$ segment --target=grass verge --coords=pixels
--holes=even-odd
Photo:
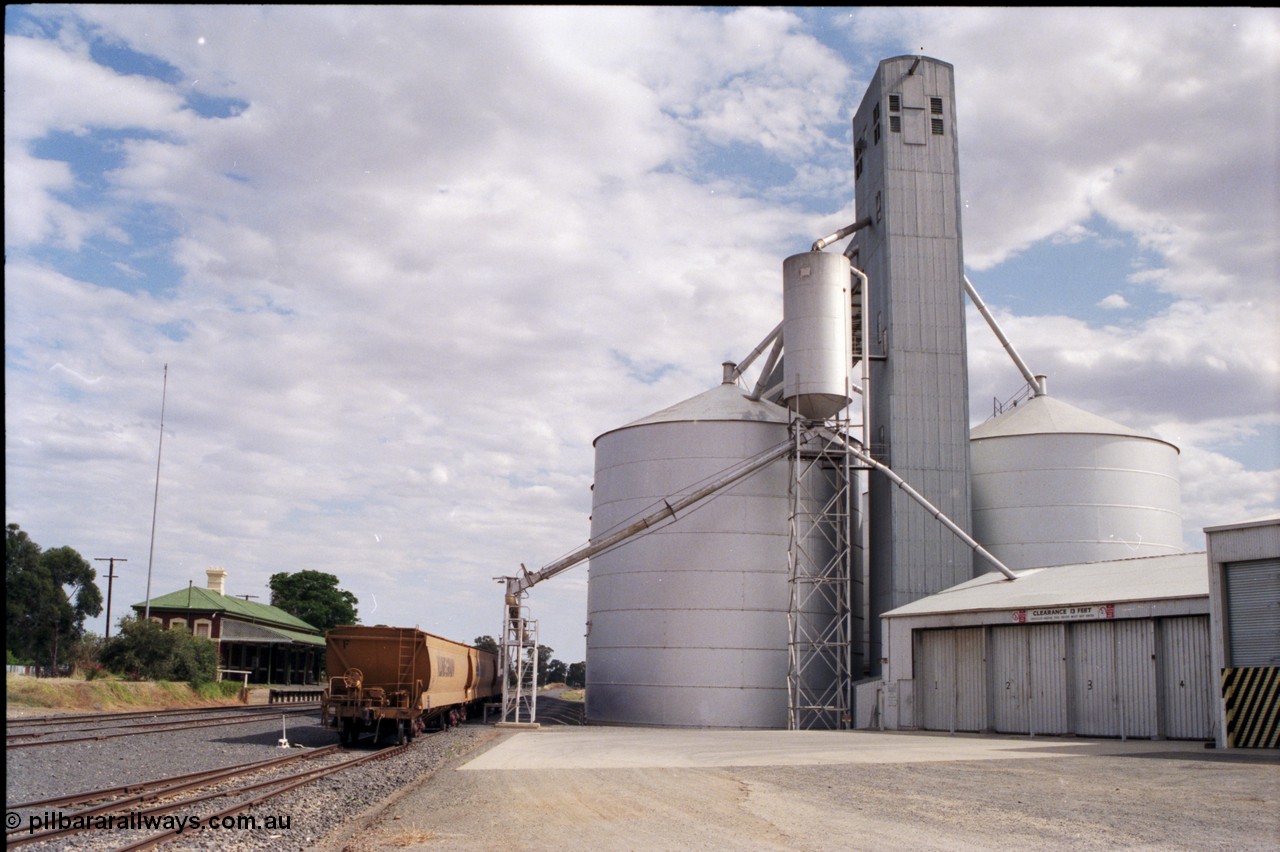
[[[75,711],[103,711],[177,708],[239,703],[239,684],[228,682],[203,684],[196,688],[187,683],[159,682],[134,682],[100,678],[90,681],[74,678],[38,678],[8,674],[6,678],[6,703],[9,708],[28,708]]]

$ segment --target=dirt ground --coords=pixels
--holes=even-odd
[[[1280,754],[1204,750],[1199,744],[1058,742],[999,739],[987,743],[927,734],[866,734],[901,740],[857,739],[861,733],[844,733],[838,750],[771,759],[768,749],[723,757],[690,745],[696,738],[663,743],[660,731],[647,743],[625,742],[630,751],[602,746],[597,728],[590,739],[546,740],[562,732],[497,732],[486,753],[468,755],[326,841],[330,850],[417,849],[484,850],[604,849],[609,850],[786,850],[1189,849],[1274,850],[1280,848]],[[518,751],[521,744],[546,752],[539,758]]]

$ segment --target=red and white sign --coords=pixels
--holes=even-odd
[[[1065,621],[1115,619],[1115,609],[1114,604],[1100,605],[1051,607],[1015,611],[1012,616],[1012,620],[1017,623],[1056,622]]]

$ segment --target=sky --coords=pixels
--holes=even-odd
[[[596,436],[716,386],[724,360],[741,361],[781,320],[781,260],[854,220],[850,121],[881,58],[925,54],[955,66],[965,270],[1022,356],[1058,399],[1178,445],[1186,547],[1203,549],[1203,529],[1280,511],[1280,11],[1259,9],[345,7],[341,6],[6,6],[5,29],[5,514],[44,548],[71,546],[89,560],[117,556],[112,622],[146,597],[205,583],[207,567],[226,568],[228,593],[268,599],[270,574],[308,569],[332,573],[358,598],[361,621],[417,627],[462,642],[501,632],[502,576],[543,566],[587,542]],[[529,602],[542,642],[567,662],[585,659],[586,565],[534,587]],[[979,424],[1024,381],[972,306],[968,326],[972,424]]]

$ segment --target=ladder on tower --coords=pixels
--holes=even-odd
[[[862,289],[863,285],[859,276],[852,276],[851,305],[852,344],[852,364],[857,364],[864,354],[863,327],[863,306]]]

